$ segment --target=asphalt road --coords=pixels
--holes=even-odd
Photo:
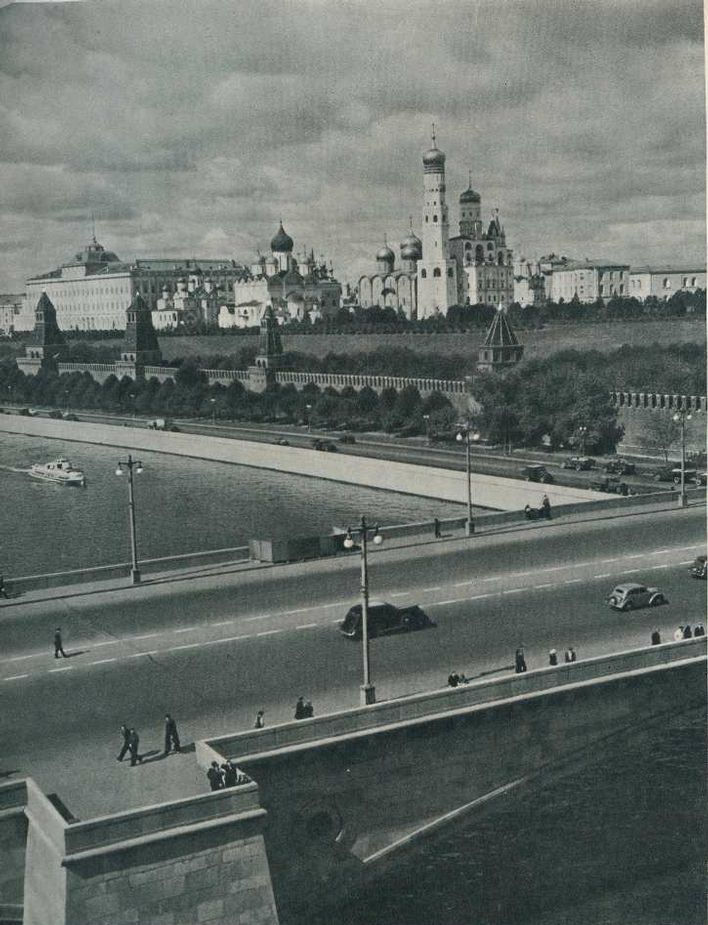
[[[358,556],[262,572],[179,581],[48,603],[4,604],[0,612],[0,734],[3,775],[32,774],[46,790],[55,790],[75,813],[83,817],[203,790],[204,784],[192,756],[172,756],[164,764],[158,753],[163,713],[168,710],[179,720],[184,742],[251,726],[257,709],[265,709],[269,724],[291,719],[294,700],[301,694],[312,700],[318,713],[356,705],[361,677],[361,645],[340,635],[336,625],[358,594]],[[705,583],[689,578],[686,565],[705,548],[704,512],[694,509],[574,525],[558,524],[541,531],[444,543],[436,547],[376,551],[370,565],[372,597],[422,605],[438,627],[371,641],[372,671],[379,700],[443,686],[450,670],[462,670],[472,677],[509,669],[516,645],[524,644],[530,668],[547,664],[548,649],[574,645],[580,658],[647,643],[654,627],[668,640],[678,623],[705,621]],[[624,579],[658,585],[670,599],[666,606],[619,615],[603,604],[609,590]],[[116,764],[117,728],[124,720],[140,729],[147,763],[134,769]],[[52,636],[55,625],[62,625],[68,660],[52,658]]]

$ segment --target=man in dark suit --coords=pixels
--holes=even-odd
[[[63,658],[67,657],[65,652],[63,648],[61,632],[61,628],[57,627],[54,634],[54,658],[59,658],[60,653]]]
[[[135,728],[131,728],[129,731],[129,749],[131,757],[131,767],[136,765],[141,759],[139,752],[139,734]]]
[[[175,720],[169,714],[165,714],[165,731],[164,754],[169,754],[173,745],[176,752],[180,752],[180,740]]]
[[[129,749],[130,731],[126,724],[121,724],[120,731],[123,739],[121,749],[117,758],[118,761],[122,761]]]

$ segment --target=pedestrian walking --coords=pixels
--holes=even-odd
[[[705,629],[703,624],[699,622],[696,626],[694,630],[694,637],[699,637],[705,635]]]
[[[683,639],[688,639],[692,638],[692,630],[690,625],[686,625],[684,628],[683,633]]]
[[[120,751],[117,757],[117,761],[121,762],[129,750],[130,731],[126,724],[121,724],[120,731],[122,738],[122,743]]]
[[[217,761],[212,761],[211,765],[207,771],[207,776],[210,786],[211,791],[215,791],[223,788],[224,784],[224,776],[223,772],[220,768]]]
[[[173,745],[176,752],[180,752],[180,741],[178,732],[176,722],[169,714],[165,714],[165,730],[164,751],[165,755],[169,754]]]
[[[223,787],[226,788],[236,786],[238,782],[238,770],[231,760],[227,760],[221,767],[223,774]]]
[[[300,696],[297,701],[295,707],[294,718],[297,720],[305,718],[306,715],[305,710],[305,704],[303,696]]]
[[[542,515],[547,519],[551,519],[551,505],[547,494],[544,494],[541,505]]]
[[[675,632],[673,637],[675,641],[681,641],[684,637],[684,626],[679,626]]]
[[[65,658],[67,657],[63,647],[62,641],[61,628],[57,627],[54,634],[54,655],[55,659],[58,659],[60,654]]]
[[[0,594],[3,598],[8,599],[9,597],[5,585],[4,576],[0,573]]]
[[[254,729],[260,729],[264,728],[265,723],[264,722],[264,710],[259,710],[256,715],[256,718],[254,724]]]
[[[656,628],[651,635],[651,645],[657,645],[661,644],[661,636],[659,631]]]
[[[558,666],[558,661],[557,652],[553,647],[549,652],[549,666]]]
[[[136,765],[136,763],[143,761],[139,753],[139,734],[135,728],[130,728],[128,736],[128,745],[131,757],[131,767]]]
[[[523,673],[527,671],[527,667],[525,659],[524,651],[523,647],[519,647],[516,651],[515,656],[515,673]]]
[[[440,521],[436,516],[434,519],[434,538],[441,538],[441,532]]]

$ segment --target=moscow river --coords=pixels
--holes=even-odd
[[[139,551],[142,559],[245,545],[252,539],[326,535],[335,527],[356,523],[362,514],[382,525],[464,516],[465,506],[288,474],[163,454],[139,453],[145,471],[135,475],[135,487]],[[127,477],[115,477],[116,462],[127,456],[124,452],[94,445],[3,433],[0,439],[0,478],[2,486],[4,530],[0,550],[0,570],[7,578],[129,561]],[[86,474],[87,488],[68,488],[31,478],[26,472],[33,463],[50,461],[63,454]]]

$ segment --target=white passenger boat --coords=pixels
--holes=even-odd
[[[33,464],[29,472],[32,477],[58,483],[69,486],[80,487],[85,487],[85,478],[84,473],[80,470],[75,468],[67,458],[60,458],[54,461],[41,464]]]

